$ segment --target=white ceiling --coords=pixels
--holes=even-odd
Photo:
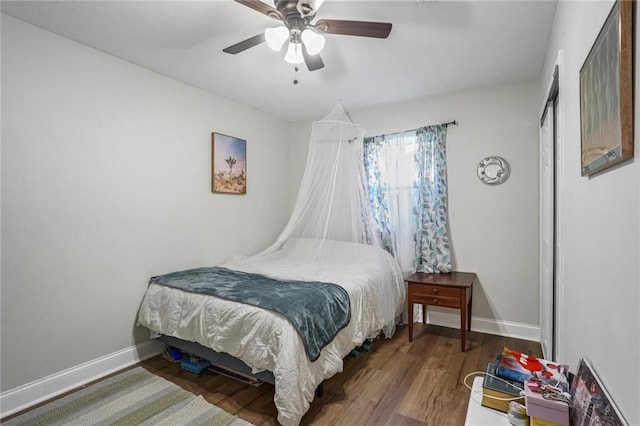
[[[222,49],[277,25],[276,21],[231,0],[212,1],[2,1],[1,7],[3,12],[82,43],[217,95],[260,110],[289,121],[323,117],[340,98],[347,109],[360,109],[479,86],[530,79],[539,75],[556,7],[556,1],[428,1],[424,0],[362,1],[326,0],[316,17],[323,18],[390,22],[394,25],[388,40],[329,34],[322,55],[326,68],[310,73],[302,64],[297,77],[300,83],[294,86],[294,66],[283,61],[284,52],[274,52],[264,43],[236,55],[223,53]]]

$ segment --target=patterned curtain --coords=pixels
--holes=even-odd
[[[413,206],[417,224],[417,229],[415,235],[415,266],[417,272],[438,273],[451,272],[451,261],[447,231],[447,190],[446,167],[446,126],[438,125],[420,128],[416,131],[417,147],[415,154],[415,164],[417,168],[417,178],[414,183]]]
[[[446,171],[446,126],[428,126],[415,130],[388,135],[364,138],[364,161],[373,215],[379,229],[383,247],[397,259],[405,274],[415,271],[434,273],[451,271],[451,263],[447,233],[447,194]]]
[[[372,213],[374,219],[378,227],[383,248],[395,257],[397,252],[390,228],[389,214],[387,202],[388,196],[388,186],[382,181],[378,158],[379,158],[379,150],[385,139],[385,136],[378,136],[364,138],[364,164],[367,181]]]

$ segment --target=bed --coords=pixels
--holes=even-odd
[[[271,373],[275,387],[274,403],[278,411],[278,422],[283,425],[297,425],[309,407],[317,387],[326,379],[343,370],[343,359],[353,348],[361,345],[366,339],[383,333],[390,338],[395,331],[396,319],[404,309],[406,293],[402,275],[396,261],[385,251],[375,246],[335,241],[293,238],[289,240],[279,249],[271,254],[233,259],[221,266],[232,270],[258,274],[282,280],[317,281],[337,284],[347,292],[350,303],[351,317],[349,323],[324,347],[315,361],[310,361],[300,336],[285,317],[275,312],[246,304],[150,283],[140,308],[138,324],[155,333],[188,342],[237,358],[250,367],[253,373]]]

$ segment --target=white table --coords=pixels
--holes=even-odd
[[[507,416],[507,414],[481,405],[482,397],[482,389],[483,377],[475,377],[473,383],[466,416],[465,426],[510,426]]]

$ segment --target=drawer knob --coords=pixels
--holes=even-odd
[[[434,294],[437,294],[438,293],[438,289],[436,288],[434,288],[433,291]]]
[[[433,301],[434,304],[437,304],[438,300],[437,298],[434,298]]]

